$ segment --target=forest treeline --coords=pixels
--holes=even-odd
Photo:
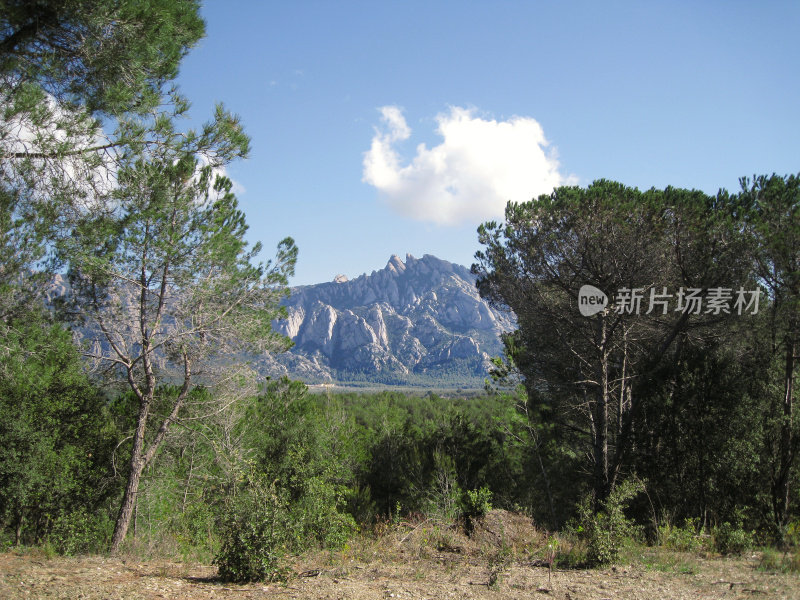
[[[298,254],[291,237],[280,241],[273,259],[258,263],[263,248],[246,242],[247,224],[224,168],[249,152],[250,141],[238,116],[219,105],[205,124],[188,127],[189,103],[172,84],[181,59],[204,34],[197,1],[99,2],[0,0],[0,545],[39,544],[63,553],[139,550],[215,559],[224,578],[242,580],[279,574],[283,555],[316,546],[335,548],[373,522],[413,516],[466,524],[492,506],[528,513],[541,527],[593,534],[591,554],[598,563],[615,558],[602,542],[612,530],[654,535],[665,525],[689,522],[695,530],[717,530],[784,545],[798,542],[798,421],[794,404],[800,312],[800,193],[795,175],[744,178],[739,192],[711,194],[674,188],[642,191],[609,181],[560,189],[527,203],[509,205],[504,223],[485,223],[477,233],[483,248],[474,267],[481,295],[516,314],[518,329],[506,335],[483,397],[455,399],[397,394],[309,394],[304,384],[285,380],[260,382],[242,357],[287,349],[291,342],[273,331]],[[580,312],[586,291],[609,300],[602,310]],[[65,294],[50,288],[54,273],[63,275]],[[86,343],[76,346],[71,332],[78,327]]]
[[[498,390],[476,397],[450,398],[394,392],[310,394],[304,384],[284,379],[268,383],[259,394],[239,400],[231,410],[213,416],[192,414],[191,409],[144,472],[126,545],[130,551],[220,562],[228,579],[248,579],[247,573],[278,573],[286,555],[315,547],[339,548],[358,532],[378,522],[426,519],[452,524],[490,506],[528,514],[543,529],[577,530],[585,503],[593,495],[588,457],[557,434],[556,427],[531,418],[533,407],[523,390]],[[31,353],[13,363],[40,385],[36,391],[4,380],[3,404],[3,543],[42,545],[64,554],[107,551],[126,479],[124,470],[130,451],[129,433],[135,422],[136,402],[130,394],[109,398],[94,388],[80,369],[80,357],[60,325],[30,343]],[[718,386],[718,393],[685,397],[679,410],[666,401],[650,411],[655,435],[666,439],[655,459],[649,446],[634,456],[625,475],[641,487],[627,505],[626,516],[642,527],[640,534],[654,541],[660,527],[691,522],[695,532],[726,526],[747,534],[753,543],[777,543],[772,510],[771,471],[763,467],[774,459],[774,441],[764,439],[772,417],[758,401],[741,392],[751,373],[745,365],[697,363],[692,373],[705,387]],[[62,342],[60,353],[47,348],[56,331]],[[178,393],[175,388],[159,390],[165,395]],[[259,571],[247,561],[264,562]],[[787,540],[797,535],[789,524]]]
[[[742,178],[740,192],[711,194],[674,188],[642,192],[615,182],[599,181],[585,188],[560,188],[531,202],[507,206],[505,224],[487,223],[478,229],[483,249],[473,267],[482,296],[515,310],[519,328],[504,337],[505,356],[496,360],[495,376],[520,383],[526,392],[530,419],[554,482],[581,481],[591,492],[597,508],[623,480],[638,476],[649,482],[651,507],[677,517],[698,519],[705,526],[717,520],[737,520],[781,540],[796,527],[798,424],[794,405],[800,290],[800,214],[800,180],[795,175]],[[582,291],[588,290],[595,301],[609,300],[592,310]]]

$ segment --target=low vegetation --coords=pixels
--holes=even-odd
[[[171,559],[217,565],[216,577],[230,582],[285,581],[297,576],[297,564],[314,556],[365,558],[385,555],[389,540],[427,560],[438,554],[474,558],[484,565],[493,588],[503,587],[505,574],[516,565],[534,565],[555,573],[623,564],[657,572],[695,574],[711,557],[761,556],[757,567],[764,572],[796,573],[796,546],[764,546],[770,521],[727,520],[705,526],[696,518],[674,524],[663,505],[656,510],[647,497],[658,495],[658,486],[633,477],[618,485],[606,500],[595,503],[590,491],[573,502],[570,518],[553,534],[548,496],[541,491],[542,474],[530,455],[530,430],[519,421],[519,399],[500,395],[448,399],[434,395],[410,396],[390,391],[372,394],[310,394],[304,385],[284,379],[270,383],[259,396],[237,403],[229,411],[169,438],[162,452],[145,473],[132,528],[122,552],[139,560]],[[18,528],[10,519],[3,531],[4,548],[41,547],[51,556],[103,551],[113,529],[114,493],[119,494],[124,481],[109,464],[96,472],[89,489],[108,489],[107,500],[88,511],[78,494],[73,505],[65,502],[56,518],[31,517]],[[105,412],[107,423],[101,430],[117,431],[120,426]]]
[[[20,549],[0,554],[0,594],[7,598],[40,597],[82,597],[86,600],[111,596],[181,598],[236,598],[263,595],[298,598],[341,597],[364,599],[379,597],[487,597],[503,599],[536,597],[639,598],[683,597],[716,598],[723,596],[776,599],[796,597],[800,574],[792,564],[797,554],[755,549],[743,556],[723,556],[709,547],[683,551],[627,540],[616,564],[587,569],[588,543],[578,534],[550,534],[534,526],[529,516],[494,508],[476,521],[469,535],[460,523],[443,523],[420,516],[393,521],[385,518],[363,528],[338,549],[310,549],[296,556],[283,556],[282,568],[264,580],[229,583],[218,577],[217,567],[125,552],[118,559],[101,556],[60,557],[40,549]]]

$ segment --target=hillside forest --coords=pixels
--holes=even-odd
[[[302,382],[261,379],[242,357],[284,351],[291,341],[273,331],[299,254],[291,237],[279,242],[271,259],[246,240],[247,225],[224,167],[248,155],[250,142],[238,117],[220,104],[204,125],[188,128],[189,101],[172,85],[181,59],[201,38],[205,29],[195,0],[0,2],[0,546],[42,546],[56,553],[166,553],[217,564],[221,578],[237,581],[279,577],[289,556],[311,548],[338,548],[376,524],[421,518],[466,527],[492,507],[523,513],[542,529],[586,539],[581,565],[616,561],[623,537],[654,544],[672,529],[714,537],[721,551],[766,544],[789,550],[800,542],[799,422],[794,401],[800,330],[800,178],[792,174],[743,176],[739,190],[714,194],[670,187],[643,191],[604,179],[585,187],[563,187],[525,203],[508,205],[504,221],[484,223],[476,233],[482,248],[472,268],[481,297],[514,314],[517,329],[503,336],[504,355],[495,357],[482,394],[445,396],[433,392],[311,393]],[[70,293],[55,297],[48,286],[54,273],[64,274]],[[587,317],[586,290],[605,301]]]

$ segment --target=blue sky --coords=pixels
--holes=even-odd
[[[478,247],[476,229],[482,220],[500,219],[506,199],[524,201],[565,182],[586,185],[602,177],[645,189],[670,185],[716,192],[720,187],[735,190],[742,175],[800,173],[800,47],[798,2],[420,2],[273,2],[207,0],[203,8],[208,34],[183,62],[178,84],[191,101],[193,118],[205,120],[218,100],[240,115],[253,144],[249,159],[229,166],[254,239],[264,242],[267,258],[279,240],[290,234],[301,249],[293,286],[331,280],[339,272],[351,277],[383,267],[391,254],[430,254],[469,266]]]

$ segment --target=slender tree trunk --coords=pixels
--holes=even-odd
[[[607,497],[610,491],[609,487],[608,454],[608,425],[609,391],[608,355],[606,345],[606,320],[601,318],[599,322],[599,341],[598,345],[600,354],[597,377],[598,388],[595,403],[595,420],[594,459],[594,475],[595,509]]]
[[[777,477],[773,485],[773,502],[775,522],[780,531],[785,524],[789,510],[790,494],[790,473],[793,460],[792,443],[793,391],[796,346],[793,335],[789,334],[786,339],[785,352],[784,391],[782,405],[781,435],[779,464]]]
[[[111,554],[117,554],[126,536],[137,500],[138,489],[142,473],[148,462],[149,451],[145,452],[144,447],[149,411],[155,392],[156,380],[152,364],[150,345],[152,333],[147,326],[148,309],[147,304],[148,284],[147,286],[148,245],[150,222],[145,223],[145,243],[142,249],[138,316],[142,348],[141,356],[145,377],[145,386],[142,393],[134,383],[132,367],[128,367],[128,380],[132,388],[136,392],[140,402],[140,408],[137,420],[137,428],[134,435],[129,474],[123,498],[115,525],[110,548]],[[159,300],[163,298],[163,290]]]
[[[24,519],[24,513],[20,510],[17,515],[15,531],[15,546],[19,546],[21,543],[21,537]]]
[[[155,387],[152,383],[149,363],[145,360],[145,364],[148,369],[148,383],[147,392],[140,397],[141,406],[133,441],[133,446],[128,480],[112,538],[110,552],[114,554],[118,553],[127,533],[135,505],[142,472],[154,458],[172,423],[176,420],[190,389],[191,381],[191,369],[189,357],[184,352],[184,379],[182,387],[176,399],[171,412],[161,423],[149,446],[145,449],[145,434]]]

